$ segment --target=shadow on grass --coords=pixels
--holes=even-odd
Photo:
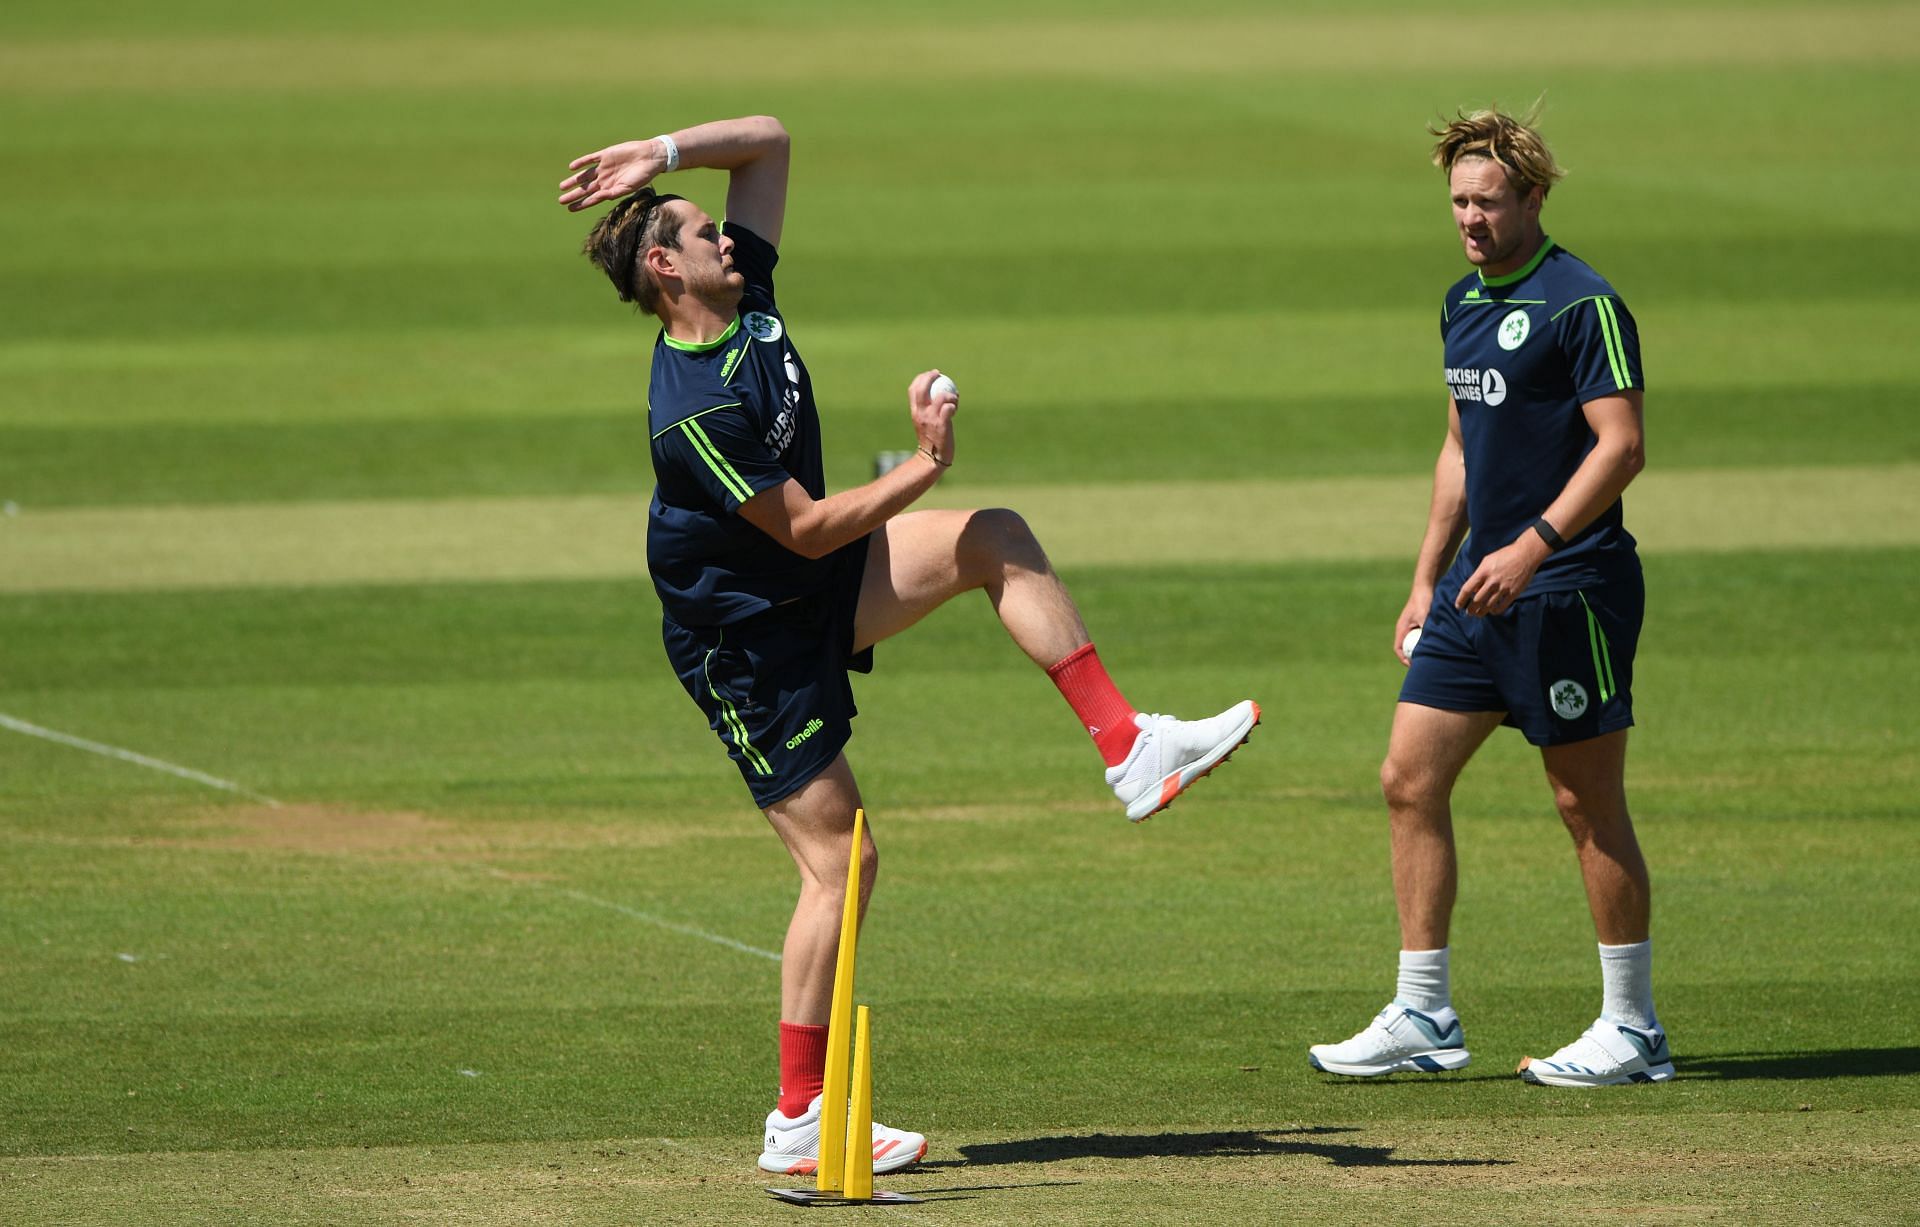
[[[1062,1136],[960,1146],[964,1166],[1046,1163],[1089,1158],[1112,1159],[1246,1157],[1269,1155],[1300,1155],[1322,1158],[1339,1167],[1473,1167],[1506,1165],[1511,1161],[1498,1159],[1415,1159],[1394,1157],[1393,1147],[1320,1140],[1360,1131],[1349,1127],[1313,1126],[1260,1131]]]
[[[1080,1181],[1037,1181],[1024,1183],[970,1185],[930,1188],[913,1188],[902,1190],[908,1195],[929,1202],[972,1200],[974,1195],[985,1192],[1012,1191],[1031,1189],[1076,1187]],[[939,1167],[966,1167],[966,1163],[955,1161],[920,1164],[914,1171],[920,1172]]]
[[[1679,1077],[1723,1080],[1764,1079],[1797,1081],[1855,1077],[1896,1076],[1920,1074],[1920,1047],[1898,1047],[1790,1053],[1739,1053],[1706,1056],[1690,1055],[1683,1050],[1677,1053],[1675,1060]]]

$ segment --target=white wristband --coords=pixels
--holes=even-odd
[[[676,142],[669,135],[663,134],[653,138],[663,146],[666,158],[665,173],[670,173],[678,170],[680,165],[680,152]]]

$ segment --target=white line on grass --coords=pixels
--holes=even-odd
[[[617,912],[623,915],[672,931],[718,944],[740,952],[777,962],[783,957],[778,953],[760,949],[721,935],[711,933],[692,926],[669,920],[619,903],[603,899],[567,887],[551,887],[554,891],[579,901]],[[521,881],[496,868],[490,868],[489,872],[504,879]]]
[[[142,766],[260,801],[276,808],[280,807],[280,802],[236,783],[185,767],[170,763],[131,751],[91,741],[49,729],[0,713],[0,727],[67,746]]]

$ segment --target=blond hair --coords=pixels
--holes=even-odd
[[[1539,187],[1543,197],[1565,174],[1535,126],[1541,106],[1537,103],[1518,119],[1496,108],[1456,113],[1455,118],[1427,131],[1438,139],[1432,150],[1432,161],[1449,177],[1456,163],[1473,158],[1486,158],[1501,166],[1515,189],[1523,194],[1532,187]]]

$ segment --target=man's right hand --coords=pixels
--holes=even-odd
[[[1392,642],[1392,651],[1403,666],[1410,666],[1410,659],[1402,647],[1408,633],[1413,628],[1423,626],[1427,618],[1433,598],[1432,590],[1415,591],[1410,597],[1396,622]]]
[[[937,368],[917,375],[909,387],[910,410],[918,445],[943,469],[953,463],[955,448],[953,421],[958,405],[957,396],[945,395],[937,399],[930,396],[930,386],[941,373]]]
[[[664,148],[656,138],[622,143],[575,158],[569,165],[572,172],[560,184],[563,191],[558,201],[573,213],[630,194],[651,181],[667,169]]]

